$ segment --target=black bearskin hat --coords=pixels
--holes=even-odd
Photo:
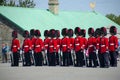
[[[81,30],[81,36],[82,34],[84,38],[86,35],[86,30],[84,29]]]
[[[80,35],[81,33],[81,29],[78,27],[76,27],[74,31],[74,33]]]
[[[94,29],[93,28],[89,28],[88,30],[88,34],[92,34],[90,35],[94,36]]]
[[[56,30],[56,37],[60,37],[60,31],[58,30]]]
[[[47,37],[49,36],[49,31],[47,30],[44,31],[44,36]]]
[[[23,37],[29,37],[29,31],[25,30],[23,33]]]
[[[67,28],[63,28],[62,31],[62,33],[60,33],[64,36],[67,36],[68,34],[68,29]]]
[[[35,35],[35,30],[33,29],[30,30],[30,35],[33,36]]]
[[[70,29],[68,31],[68,35],[69,37],[73,37],[74,32],[72,31],[74,30]]]
[[[55,30],[53,29],[51,29],[50,32],[50,37],[53,38],[56,36]]]
[[[95,31],[95,36],[96,38],[98,34],[100,37],[101,33],[101,29],[99,28],[98,27]]]
[[[12,33],[12,37],[17,38],[18,34],[17,36],[17,31],[13,31]]]
[[[111,26],[110,29],[110,31],[109,32],[114,34],[115,36],[117,33],[117,28],[115,26]]]
[[[107,34],[107,29],[105,27],[101,27],[101,34],[104,34],[105,37]]]
[[[40,38],[41,35],[40,30],[35,30],[35,36],[39,36]]]

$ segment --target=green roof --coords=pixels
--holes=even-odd
[[[67,28],[71,28],[73,29],[78,26],[81,28],[88,29],[90,27],[94,27],[95,29],[99,27],[106,26],[114,25],[118,27],[119,29],[120,27],[120,26],[110,20],[104,16],[99,13],[95,12],[89,12],[73,11],[59,11],[59,14],[57,15],[52,14],[52,13],[47,10],[43,10],[34,8],[26,8],[14,7],[10,7],[0,6],[0,14],[1,14],[11,21],[13,22],[22,28],[22,29],[29,30],[35,28],[33,29],[38,29],[42,32],[42,36],[43,38],[43,34],[44,30],[48,29],[52,29],[52,28],[60,30],[65,27]]]

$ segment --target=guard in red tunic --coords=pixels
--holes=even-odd
[[[49,50],[48,45],[50,41],[51,37],[50,39],[50,31],[46,30],[44,32],[44,38],[45,36],[44,43],[44,52],[45,52],[43,56],[44,60],[44,64],[47,65],[49,65],[50,61],[49,63],[50,59],[49,61]]]
[[[17,35],[17,31],[13,31],[12,34],[13,39],[12,42],[11,49],[13,57],[12,55],[11,60],[11,66],[19,66],[19,54],[20,46],[20,42],[17,38],[18,36]]]
[[[54,29],[51,29],[50,32],[50,36],[51,38],[48,46],[49,50],[49,58],[50,62],[49,60],[49,66],[56,66],[56,55],[55,57],[57,46],[57,41],[55,35],[56,34]]]
[[[108,46],[108,38],[104,37],[107,35],[107,31],[105,27],[102,27],[101,30],[101,35],[99,43],[98,53],[100,65],[101,68],[108,68],[109,66],[109,59]]]
[[[60,48],[61,42],[60,35],[60,31],[58,30],[56,30],[56,38],[57,42],[56,55],[56,65],[59,65],[59,62],[61,66],[61,57],[60,52],[61,54]]]
[[[74,33],[72,29],[69,29],[68,32],[68,36],[70,41],[70,45],[69,58],[69,64],[72,65],[73,65],[74,61],[74,57],[75,59],[74,54],[74,42],[73,33]]]
[[[23,34],[24,39],[25,38],[23,42],[22,48],[24,53],[25,62],[26,63],[22,65],[24,66],[31,66],[31,60],[30,55],[32,48],[31,41],[29,37],[29,33],[26,29]]]
[[[89,62],[88,67],[97,67],[97,62],[96,49],[96,38],[94,36],[94,29],[93,28],[89,28],[88,31],[89,38],[88,39],[87,45],[89,58]],[[92,64],[93,62],[93,66]]]
[[[115,36],[117,32],[117,28],[115,26],[111,26],[110,28],[110,32],[111,36],[109,38],[109,44],[110,58],[110,65],[113,67],[117,67],[117,55],[116,51],[118,47],[118,38]]]
[[[63,66],[69,66],[69,52],[68,52],[70,49],[70,43],[68,35],[68,31],[67,28],[63,28],[62,31],[62,35],[63,37],[61,41],[61,48],[63,55]]]
[[[75,36],[76,34],[75,40],[75,44],[73,45],[75,45],[74,49],[75,47],[76,59],[76,65],[75,66],[79,67],[83,67],[84,60],[83,47],[83,39],[81,35],[81,29],[78,27],[76,27],[75,30]]]
[[[32,53],[30,53],[31,60],[31,64],[34,65],[34,50],[36,38],[35,35],[35,31],[36,30],[32,29],[30,31],[30,36],[32,47]]]
[[[100,44],[99,46],[100,41],[101,31],[101,29],[99,28],[97,28],[95,31],[96,44],[96,50],[97,60],[98,58],[98,56],[99,50],[98,52],[99,49]],[[99,61],[98,59],[97,61],[97,66],[99,66]]]
[[[43,58],[42,51],[44,47],[43,44],[44,46],[42,39],[40,38],[41,34],[39,30],[36,30],[35,33],[36,39],[34,47],[34,54],[35,62],[35,66],[42,66],[43,62],[42,64],[43,61]]]
[[[86,65],[87,66],[88,64],[87,61],[88,63],[86,54],[87,50],[86,52],[87,46],[87,39],[85,38],[86,34],[86,30],[84,29],[81,30],[81,35],[83,39],[83,50],[84,54],[83,52],[84,56],[84,65]]]

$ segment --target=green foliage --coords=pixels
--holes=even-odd
[[[113,14],[107,14],[106,17],[113,21],[119,25],[120,25],[120,15],[118,16],[117,16]]]
[[[4,4],[4,0],[0,0],[0,5],[3,5]]]
[[[35,5],[33,1],[34,0],[19,0],[19,5],[18,6],[22,7],[26,7],[33,8]]]
[[[20,0],[17,2],[17,0],[0,0],[0,5],[3,5],[3,6],[27,7],[27,8],[34,8],[35,7],[34,1],[33,0]],[[16,4],[17,3],[17,4]]]

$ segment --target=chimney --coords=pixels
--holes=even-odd
[[[49,0],[48,4],[49,6],[49,11],[52,13],[57,15],[58,13],[58,8],[59,4],[58,0]]]

